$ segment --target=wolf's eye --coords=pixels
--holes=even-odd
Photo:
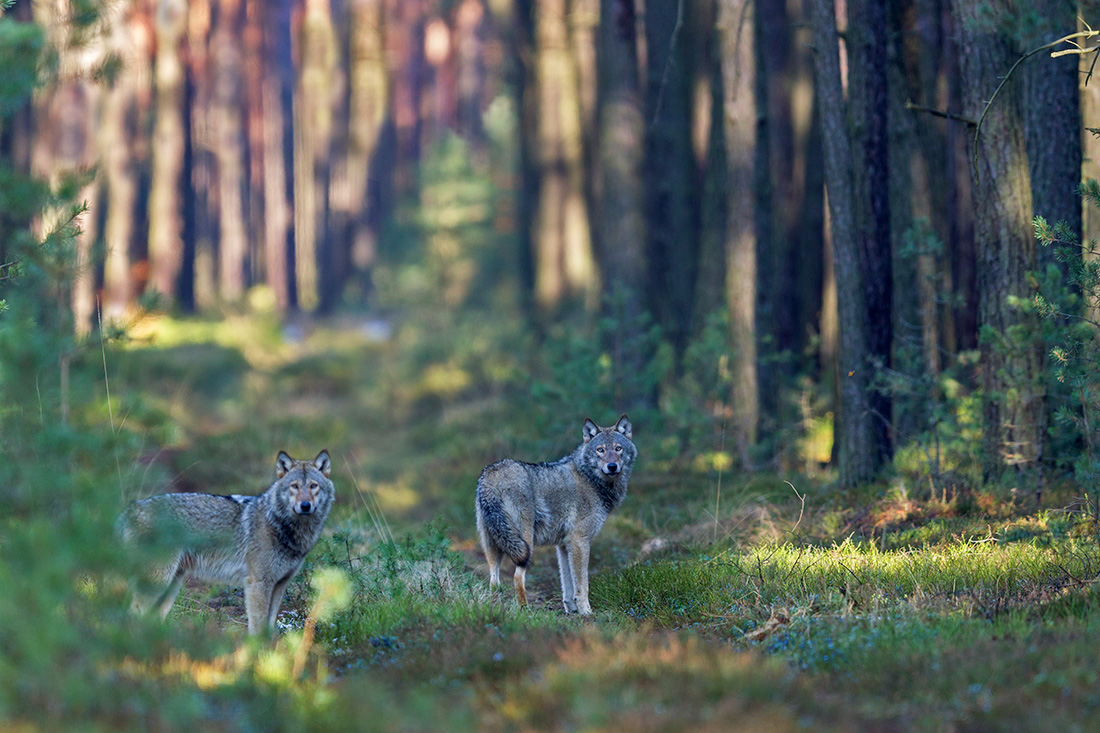
[[[602,446],[600,446],[596,448],[596,452],[601,455],[605,452],[605,448]]]
[[[312,490],[316,490],[319,486],[317,482],[313,481],[312,480],[309,484],[309,489]]]
[[[616,445],[614,449],[616,453],[621,454],[624,448],[620,445]]]
[[[297,481],[290,483],[290,487],[296,491],[300,489],[301,484]]]

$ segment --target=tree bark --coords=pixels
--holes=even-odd
[[[1071,55],[1053,59],[1046,54],[1040,54],[1024,62],[1024,104],[1027,150],[1034,214],[1044,217],[1051,225],[1064,220],[1074,232],[1081,232],[1082,204],[1076,188],[1081,181],[1082,150],[1080,133],[1082,128],[1077,57]],[[1026,34],[1020,51],[1024,52],[1074,31],[1077,23],[1077,2],[1070,0],[1036,0],[1029,4],[1036,22],[1030,33]],[[1053,247],[1038,247],[1036,260],[1040,266],[1056,263]]]
[[[605,306],[618,325],[610,345],[616,368],[640,373],[644,359],[641,341],[641,291],[645,271],[644,250],[645,235],[644,194],[642,179],[645,127],[639,83],[635,8],[632,0],[602,0],[598,42],[599,64],[599,118],[601,189],[599,220],[603,282],[610,299]],[[629,384],[626,391],[616,396],[626,409],[640,404],[649,396],[637,393]]]
[[[278,0],[268,12],[265,27],[265,56],[269,61],[263,89],[264,131],[264,205],[266,214],[265,243],[266,278],[274,291],[278,305],[284,311],[298,307],[297,288],[295,278],[295,232],[293,224],[295,167],[294,162],[294,128],[293,103],[295,72],[290,51],[292,47],[292,0]]]
[[[149,198],[149,224],[150,286],[168,299],[174,299],[182,259],[180,191],[184,153],[184,69],[180,48],[187,25],[188,4],[182,0],[156,0],[155,14],[156,54],[154,71],[156,104],[152,157],[152,169]]]
[[[1034,334],[1035,324],[1010,302],[1015,298],[1027,298],[1032,294],[1025,275],[1035,267],[1035,243],[1030,222],[1032,204],[1019,84],[1006,83],[985,118],[972,167],[975,214],[975,235],[978,257],[978,281],[983,409],[984,468],[987,478],[999,475],[1006,466],[1031,463],[1037,456],[1043,431],[1039,377],[1041,348]],[[977,5],[966,0],[952,0],[962,75],[965,116],[978,119],[990,95],[1018,56],[1004,29],[1011,23],[1013,5],[1006,0]],[[1021,325],[1033,333],[1019,334]]]
[[[646,140],[644,166],[646,230],[647,294],[645,301],[678,353],[682,351],[691,332],[698,253],[698,222],[694,214],[699,193],[695,189],[695,170],[691,139],[692,65],[689,47],[694,39],[688,37],[693,8],[690,0],[674,2],[647,3],[645,11],[647,81],[646,106]]]
[[[134,242],[138,188],[138,173],[133,152],[139,133],[129,121],[138,118],[137,96],[148,82],[148,64],[151,42],[135,9],[125,13],[112,24],[108,42],[112,52],[120,57],[123,66],[106,94],[98,142],[102,151],[106,206],[104,230],[105,246],[103,319],[108,322],[121,320],[135,295],[131,273],[131,252]]]
[[[752,0],[720,0],[718,7],[718,26],[721,63],[724,148],[726,153],[727,209],[725,234],[727,299],[730,315],[733,386],[731,398],[735,434],[743,465],[750,466],[752,450],[756,444],[759,419],[756,338],[756,292],[757,268],[752,177],[754,157],[757,107],[754,98],[754,72],[753,25],[755,21]]]
[[[874,475],[876,444],[868,395],[869,373],[867,338],[867,308],[860,262],[860,233],[856,226],[851,147],[847,125],[838,53],[835,9],[832,0],[810,0],[810,16],[813,28],[817,78],[817,94],[820,101],[831,231],[838,294],[840,402],[834,425],[834,434],[838,449],[840,484],[849,486],[868,481]]]
[[[535,273],[536,302],[543,311],[551,311],[569,297],[588,294],[594,288],[595,276],[589,231],[590,226],[584,193],[584,172],[582,164],[581,116],[577,82],[569,44],[566,19],[567,5],[566,0],[543,0],[535,4],[536,59],[535,76],[538,110],[536,155],[539,185],[538,206],[534,221]]]
[[[241,110],[245,107],[242,89],[242,64],[238,47],[239,42],[242,6],[240,0],[219,0],[215,14],[215,22],[210,41],[210,71],[212,79],[212,95],[209,117],[210,131],[217,161],[219,282],[218,292],[223,301],[232,303],[240,300],[244,294],[248,248],[244,210],[245,193],[244,132]]]
[[[336,44],[328,0],[307,0],[301,35],[302,67],[295,107],[296,114],[295,167],[297,172],[294,211],[297,253],[297,276],[299,305],[309,312],[320,306],[320,291],[322,287],[323,265],[327,258],[330,244],[328,226],[328,177],[330,164],[329,153],[333,123],[333,84],[336,66]]]

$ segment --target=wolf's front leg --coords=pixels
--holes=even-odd
[[[245,600],[248,623],[248,631],[249,635],[262,633],[266,628],[269,617],[274,588],[274,583],[262,575],[254,575],[250,573],[246,579],[245,586]]]
[[[566,613],[576,613],[578,610],[574,597],[575,591],[575,586],[573,578],[573,572],[569,557],[569,553],[567,545],[556,545],[557,556],[562,592],[563,603]]]
[[[568,553],[573,576],[574,590],[573,597],[577,611],[582,615],[590,615],[592,611],[588,597],[588,582],[589,544],[588,540],[584,538],[579,538],[568,543]]]
[[[272,591],[267,620],[267,629],[274,630],[276,621],[287,586],[295,573],[291,572],[278,582],[275,585]]]

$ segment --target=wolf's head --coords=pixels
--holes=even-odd
[[[590,418],[586,418],[583,425],[583,457],[586,464],[594,467],[608,480],[613,480],[622,473],[628,475],[637,454],[637,450],[631,439],[632,429],[628,416],[624,413],[613,427],[602,428],[595,424]]]
[[[313,461],[295,460],[284,451],[279,452],[276,462],[277,481],[273,488],[277,493],[278,503],[283,506],[289,506],[294,513],[300,515],[320,514],[322,517],[326,515],[334,498],[334,486],[330,479],[331,471],[331,462],[327,450],[322,450]]]

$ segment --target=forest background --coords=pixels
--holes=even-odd
[[[0,10],[0,465],[13,518],[0,531],[0,579],[22,603],[0,604],[0,629],[37,607],[56,631],[0,639],[0,716],[47,726],[71,719],[136,726],[247,715],[329,720],[337,728],[362,711],[348,688],[393,691],[365,671],[404,669],[393,719],[413,728],[436,719],[438,679],[461,686],[453,713],[466,724],[591,725],[631,711],[651,682],[673,726],[752,713],[782,724],[948,726],[979,720],[1039,720],[1057,709],[1071,724],[1100,704],[1087,663],[1045,667],[1100,638],[1095,608],[1100,527],[1100,436],[1098,208],[1100,85],[1093,77],[1095,3],[992,0],[128,0],[13,1]],[[125,588],[109,580],[120,562],[102,538],[126,500],[170,489],[255,493],[280,448],[300,457],[331,449],[342,499],[329,536],[287,602],[298,623],[273,651],[230,652],[200,632],[230,626],[240,598],[189,589],[180,631],[145,625],[124,640],[104,631]],[[472,530],[472,489],[481,466],[503,456],[551,460],[573,447],[586,414],[605,425],[629,412],[643,457],[623,519],[610,523],[593,594],[607,608],[601,631],[583,630],[544,608],[527,617],[485,596]],[[985,663],[1036,653],[1034,676],[989,686],[1002,673],[963,665],[941,690],[928,666],[1009,637]],[[588,708],[584,665],[611,661],[622,671]],[[889,642],[878,640],[881,604],[904,606]],[[1024,628],[1037,619],[1072,622],[1037,644]],[[544,558],[535,598],[553,607],[552,560]],[[518,661],[483,640],[486,624],[519,648]],[[909,699],[887,681],[915,674],[930,681]],[[469,650],[435,668],[436,643]],[[58,660],[73,660],[68,688],[54,689]],[[352,611],[324,606],[350,582]],[[950,645],[917,652],[937,629]],[[94,700],[119,678],[125,694]]]

